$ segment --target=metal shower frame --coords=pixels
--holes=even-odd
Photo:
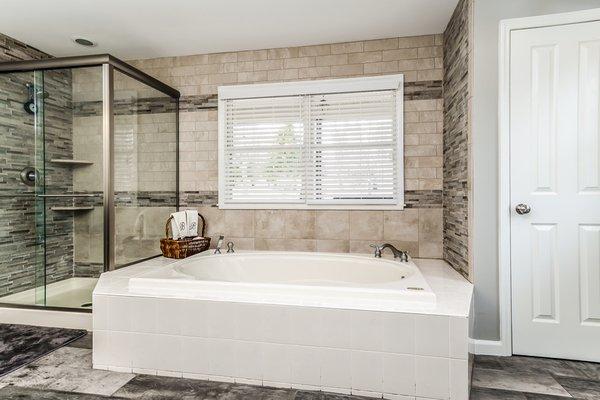
[[[176,101],[176,198],[175,208],[179,209],[179,106],[180,92],[121,60],[109,54],[90,55],[44,59],[38,60],[15,61],[0,63],[0,74],[8,73],[102,66],[103,139],[103,195],[104,241],[103,245],[104,255],[104,271],[114,270],[116,266],[115,253],[116,230],[115,223],[114,190],[114,71],[116,70],[169,96]]]

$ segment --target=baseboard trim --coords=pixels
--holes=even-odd
[[[502,341],[482,340],[475,339],[469,338],[469,352],[473,354],[481,355],[504,356],[512,356],[510,349],[506,348]]]
[[[92,313],[62,311],[12,308],[0,307],[0,323],[17,324],[50,327],[56,327],[72,329],[84,329],[90,331],[92,330]]]

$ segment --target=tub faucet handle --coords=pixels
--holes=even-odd
[[[216,247],[214,251],[214,254],[221,254],[221,248],[224,238],[224,236],[222,235],[220,235],[216,245]]]
[[[370,247],[374,248],[374,257],[379,258],[381,258],[381,254],[382,248],[381,246],[375,244],[371,244]]]
[[[235,252],[234,247],[234,243],[231,241],[227,243],[227,253],[233,253]]]

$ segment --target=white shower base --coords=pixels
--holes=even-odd
[[[47,285],[46,290],[46,306],[56,307],[77,308],[86,308],[91,309],[92,296],[92,292],[99,278],[74,277]],[[36,301],[36,289],[30,289],[21,292],[5,296],[0,298],[0,303],[6,303],[26,305],[45,305]],[[83,307],[87,304],[89,306]]]

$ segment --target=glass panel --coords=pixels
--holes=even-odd
[[[43,141],[43,118],[35,114],[36,96],[36,83],[43,92],[43,83],[38,75],[34,78],[33,72],[0,74],[0,166],[0,244],[0,302],[32,305],[44,301],[44,274],[43,255],[44,234],[37,219],[35,191],[41,190],[35,183],[36,159],[43,155],[36,146],[38,137]],[[43,208],[37,211],[43,212]]]
[[[170,213],[176,211],[177,183],[176,175],[177,167],[176,101],[167,95],[115,70],[114,120],[115,176],[115,224],[116,236],[115,241],[116,267],[160,254],[159,241],[164,235],[164,225]]]
[[[25,110],[29,113],[33,111],[34,115],[34,181],[35,195],[34,206],[35,210],[34,214],[35,224],[35,279],[34,304],[39,305],[46,305],[46,255],[45,250],[46,240],[45,217],[46,219],[45,206],[45,198],[41,196],[45,195],[45,170],[44,166],[45,152],[44,109],[44,75],[42,71],[35,71],[33,86],[29,86],[28,90],[33,102],[33,110],[30,104],[26,106]]]

